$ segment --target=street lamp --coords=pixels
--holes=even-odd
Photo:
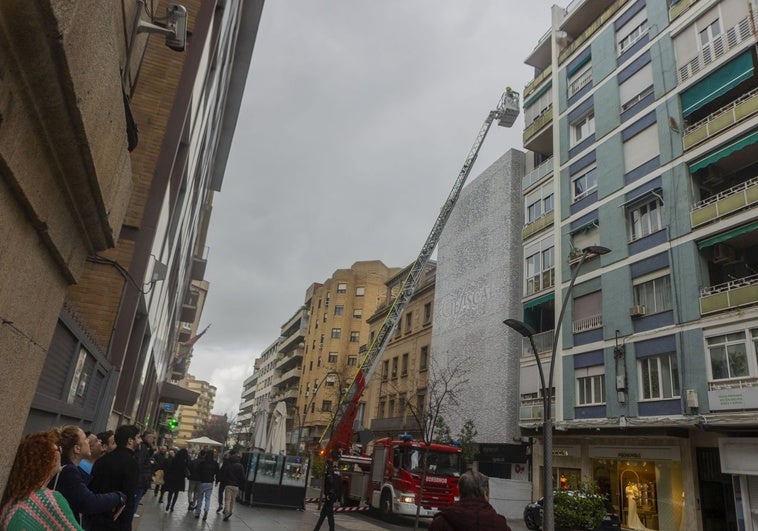
[[[560,313],[555,326],[548,380],[546,385],[542,364],[533,339],[536,332],[530,325],[515,319],[505,319],[504,323],[524,337],[528,337],[533,352],[536,358],[543,398],[543,434],[544,438],[543,453],[543,531],[554,531],[554,514],[552,472],[552,437],[553,425],[551,411],[551,406],[553,395],[554,367],[561,327],[565,311],[576,279],[583,264],[589,256],[608,254],[610,249],[600,246],[590,246],[583,249],[581,257],[572,274],[567,290],[563,299]]]

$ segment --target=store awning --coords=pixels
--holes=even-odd
[[[538,306],[555,298],[555,294],[556,293],[552,292],[536,298],[528,301],[524,303],[523,308],[525,310]]]
[[[751,52],[747,51],[715,71],[705,79],[685,91],[681,96],[682,112],[685,117],[699,108],[730,90],[752,76],[754,68]]]
[[[191,406],[195,404],[200,394],[170,382],[163,382],[161,386],[160,398],[158,399],[162,402],[173,403],[175,404]]]
[[[689,165],[690,173],[694,173],[699,170],[708,166],[727,156],[744,148],[758,141],[758,129],[741,138],[721,147],[705,156],[693,162]]]
[[[703,249],[728,240],[738,236],[758,229],[758,221],[756,221],[719,234],[698,242],[698,249]]]

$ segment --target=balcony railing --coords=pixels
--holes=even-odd
[[[538,166],[525,175],[522,181],[522,189],[525,190],[529,188],[533,184],[539,181],[543,178],[551,173],[553,169],[553,157],[550,158],[544,161]]]
[[[537,87],[539,87],[546,78],[550,77],[552,70],[552,66],[548,66],[536,77],[526,85],[523,96],[525,100]]]
[[[530,223],[526,224],[522,230],[522,239],[525,239],[534,234],[549,226],[552,226],[554,221],[554,211],[551,211],[546,214],[538,218]]]
[[[714,135],[732,126],[745,120],[758,112],[758,87],[726,105],[705,118],[686,128],[683,141],[685,150],[707,140]]]
[[[703,288],[700,293],[700,307],[701,315],[751,305],[758,303],[758,274]]]
[[[620,9],[620,7],[627,3],[630,0],[617,0],[590,26],[564,50],[559,55],[559,63],[562,63],[580,47],[596,32],[605,25],[608,20]]]
[[[690,214],[692,227],[696,227],[709,222],[718,220],[725,216],[749,206],[758,203],[758,175],[746,181],[700,201],[693,206]]]
[[[750,37],[752,33],[750,21],[750,17],[745,17],[736,25],[730,28],[725,32],[713,38],[713,40],[701,49],[698,55],[678,69],[678,78],[680,84],[695,75],[708,65]]]
[[[669,20],[672,21],[685,12],[689,9],[689,7],[696,3],[699,0],[681,0],[672,5],[669,9]]]
[[[552,352],[552,345],[554,338],[554,330],[550,330],[533,335],[532,338],[533,338],[538,355]],[[528,337],[524,337],[522,340],[522,357],[532,358],[534,355],[532,351],[530,342]]]
[[[592,70],[591,68],[584,72],[583,72],[581,76],[574,80],[569,83],[568,88],[568,98],[575,94],[590,82],[592,81]]]
[[[726,381],[709,382],[708,385],[709,390],[737,389],[758,387],[758,378],[754,377],[747,378],[733,379]]]
[[[519,421],[542,421],[544,414],[544,403],[542,398],[538,398],[534,399],[522,399],[521,402],[519,412]],[[551,417],[555,419],[555,407],[554,396],[550,406],[551,410]]]
[[[584,332],[595,329],[601,328],[603,324],[602,314],[598,314],[584,318],[573,321],[573,333],[575,334]]]
[[[523,138],[524,144],[535,135],[539,131],[546,125],[552,121],[553,114],[552,111],[552,106],[549,106],[542,115],[535,119],[535,121],[525,128],[523,134]]]

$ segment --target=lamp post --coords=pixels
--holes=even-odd
[[[610,249],[600,246],[590,246],[583,249],[581,257],[572,274],[567,290],[563,299],[561,309],[555,327],[548,378],[546,383],[541,361],[535,345],[533,337],[537,332],[529,325],[516,319],[506,319],[504,323],[524,337],[528,337],[533,352],[536,358],[543,398],[543,434],[544,438],[543,451],[543,520],[542,530],[547,531],[554,531],[554,514],[552,472],[552,450],[553,424],[551,412],[551,407],[553,396],[554,374],[554,367],[561,327],[568,301],[571,295],[578,274],[583,264],[590,255],[601,255],[609,253]]]

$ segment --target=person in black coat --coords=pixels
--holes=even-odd
[[[429,527],[429,531],[456,531],[460,530],[475,531],[511,531],[504,516],[498,514],[489,502],[489,478],[483,474],[470,470],[461,475],[458,485],[460,500],[452,505],[447,507],[435,515]]]
[[[84,519],[90,529],[105,530],[117,530],[130,531],[134,512],[134,498],[139,479],[139,469],[133,451],[139,446],[141,439],[138,428],[133,425],[122,425],[117,428],[114,437],[116,448],[96,461],[93,467],[90,488],[94,493],[108,493],[116,491],[122,492],[126,497],[126,505],[114,521],[114,514],[110,511],[93,515]]]
[[[202,520],[206,520],[210,507],[214,481],[218,481],[219,470],[219,466],[214,458],[212,450],[208,449],[201,459],[196,462],[196,471],[199,483],[198,496],[194,511],[195,518],[199,518],[202,507],[204,502],[205,506]]]
[[[229,456],[220,471],[220,482],[225,485],[224,492],[224,503],[223,520],[227,522],[232,514],[236,497],[244,481],[244,469],[238,456],[236,450],[232,449],[229,453]]]
[[[59,492],[66,498],[78,522],[82,524],[83,515],[94,515],[100,513],[114,513],[126,504],[126,496],[121,492],[114,492],[98,494],[93,493],[87,486],[91,479],[90,475],[78,466],[81,460],[91,458],[89,439],[81,428],[72,425],[61,428],[60,443],[62,455],[61,461],[62,469],[51,482],[49,487]],[[83,525],[84,530],[93,529]]]
[[[150,489],[152,477],[152,467],[154,462],[152,456],[155,452],[155,444],[156,436],[154,430],[146,429],[142,435],[142,441],[139,446],[135,449],[135,455],[140,472],[137,490],[135,496],[135,517],[140,517],[136,512],[144,494]]]
[[[177,451],[176,455],[166,463],[166,468],[164,472],[164,486],[168,496],[166,507],[166,511],[173,511],[175,505],[178,497],[178,492],[185,492],[185,480],[189,473],[189,456],[187,450],[183,448]]]
[[[324,519],[328,520],[329,527],[330,531],[335,531],[334,514],[334,502],[339,498],[340,478],[331,461],[327,461],[324,477],[324,488],[325,500],[322,506],[319,518],[313,531],[319,531]]]

